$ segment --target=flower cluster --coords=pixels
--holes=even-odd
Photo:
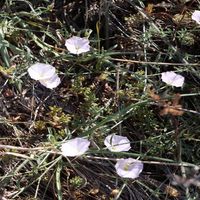
[[[28,68],[28,72],[31,78],[38,81],[44,86],[50,89],[56,88],[60,83],[61,81],[55,71],[56,71],[54,67],[48,64],[40,63],[36,63]],[[83,38],[75,36],[72,37],[66,40],[65,45],[68,50],[70,53],[79,55],[79,54],[87,52],[90,50],[89,40],[87,38]]]
[[[58,86],[60,83],[61,82],[60,79],[56,73],[56,71],[54,67],[48,64],[40,63],[36,63],[34,64],[28,68],[28,72],[31,78],[38,81],[44,86],[50,89],[52,89]]]
[[[142,172],[143,168],[143,164],[141,161],[130,158],[126,158],[128,159],[119,159],[115,165],[115,168],[118,175],[124,178],[131,178],[133,179],[139,177],[139,174]],[[68,140],[62,144],[61,149],[62,155],[65,156],[69,157],[80,156],[86,153],[87,150],[89,149],[90,141],[84,138],[80,138],[79,137],[72,139]],[[111,134],[106,137],[104,141],[105,146],[106,146],[110,151],[115,152],[129,151],[131,147],[130,142],[127,137],[119,136],[120,135]]]
[[[28,72],[31,78],[40,82],[44,86],[48,88],[52,89],[56,87],[60,84],[61,80],[58,76],[54,67],[48,64],[40,63],[36,63],[28,68]],[[131,179],[137,178],[143,169],[143,164],[141,161],[130,158],[125,159],[118,159],[117,163],[115,164],[115,168],[118,175],[124,178],[133,178]],[[88,139],[77,137],[78,138],[71,139],[64,142],[61,146],[61,151],[63,156],[69,157],[80,156],[84,154],[89,150],[90,142]],[[129,139],[126,137],[114,134],[112,134],[105,137],[104,144],[109,151],[114,152],[121,152],[130,151],[131,147]],[[90,51],[89,39],[73,36],[65,41],[65,45],[67,49],[70,53],[78,55]],[[161,80],[167,84],[173,86],[178,87],[182,87],[184,83],[185,78],[183,76],[179,75],[172,71],[168,71],[161,74]],[[192,16],[193,20],[200,24],[200,11],[195,11]]]

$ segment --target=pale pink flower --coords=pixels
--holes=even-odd
[[[105,138],[104,143],[104,144],[110,151],[115,152],[129,151],[131,147],[130,144],[130,142],[127,137],[117,135],[113,134],[109,135]]]
[[[195,22],[196,20],[196,23],[200,24],[200,11],[196,10],[195,10],[192,15],[192,18]]]
[[[118,175],[124,178],[130,178],[134,179],[140,176],[138,175],[142,172],[143,168],[143,163],[141,161],[131,158],[127,158],[129,159],[122,159],[118,160],[115,166],[116,171]]]
[[[63,143],[61,147],[62,155],[67,157],[71,157],[83,155],[89,148],[90,142],[89,140],[82,138],[78,137],[73,139],[68,140],[64,143]]]
[[[161,77],[162,81],[169,85],[177,87],[182,87],[184,83],[185,78],[183,76],[179,75],[172,71],[167,71],[169,72],[163,72],[161,75]]]
[[[70,38],[65,41],[65,45],[69,52],[73,54],[78,54],[76,55],[87,52],[90,50],[89,40],[87,38],[83,38],[75,36],[74,36]]]
[[[31,78],[35,80],[43,80],[51,78],[55,73],[55,68],[52,66],[48,64],[40,63],[36,63],[34,64],[28,68],[28,72]]]
[[[48,64],[40,63],[36,63],[34,64],[28,68],[28,72],[31,78],[35,80],[37,80],[44,86],[50,89],[52,89],[56,87],[60,84],[61,80],[60,79],[56,73],[55,67],[52,66]]]
[[[39,80],[40,83],[47,88],[52,89],[57,87],[61,82],[61,81],[57,74],[54,74],[51,78],[43,80]]]

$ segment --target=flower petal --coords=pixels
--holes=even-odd
[[[90,50],[89,40],[87,38],[83,38],[75,36],[74,36],[70,38],[65,41],[65,45],[69,52],[73,54],[79,54],[87,52]]]
[[[177,87],[182,87],[184,83],[185,78],[183,76],[179,75],[172,71],[167,71],[169,72],[163,72],[161,75],[161,77],[162,81],[169,85]]]
[[[200,23],[200,11],[196,10],[195,10],[192,15],[192,19],[198,23],[199,25]]]
[[[57,74],[54,74],[51,78],[43,80],[38,81],[41,83],[41,84],[47,88],[52,89],[57,87],[61,82],[61,81]]]
[[[83,155],[89,148],[90,143],[91,142],[86,139],[77,137],[78,138],[76,138],[69,140],[62,144],[61,149],[63,157],[64,156],[72,157],[77,156]]]
[[[115,152],[129,151],[131,147],[130,144],[130,142],[127,137],[111,134],[112,135],[109,135],[105,138],[104,143],[104,144],[110,151]]]
[[[134,158],[129,158],[127,159],[122,159],[118,160],[115,166],[116,171],[118,175],[124,178],[130,178],[134,179],[140,176],[138,175],[142,172],[143,168],[143,163],[141,161],[133,159]]]
[[[48,64],[40,63],[36,63],[34,64],[28,68],[28,72],[31,78],[35,80],[43,80],[51,78],[55,73],[55,68],[52,66]]]

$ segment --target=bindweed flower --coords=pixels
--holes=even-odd
[[[35,80],[37,80],[44,86],[50,89],[52,89],[56,87],[60,84],[61,80],[60,79],[56,73],[56,71],[54,67],[48,64],[40,63],[36,63],[34,64],[28,68],[28,72],[31,78]]]
[[[28,68],[28,72],[31,78],[35,80],[43,80],[51,78],[55,73],[55,68],[52,66],[48,64],[40,63],[36,63],[34,64]]]
[[[89,149],[90,141],[87,140],[87,139],[76,137],[78,138],[76,138],[69,140],[62,144],[61,149],[63,157],[64,156],[71,157],[78,156],[82,155]]]
[[[161,76],[162,81],[169,85],[177,87],[182,87],[184,83],[185,78],[183,76],[179,75],[172,71],[167,71],[169,72],[163,72]]]
[[[195,10],[192,15],[192,18],[195,22],[196,20],[196,23],[200,24],[200,11],[196,10]]]
[[[140,176],[138,175],[142,172],[143,168],[143,163],[141,161],[131,158],[127,158],[129,159],[122,159],[118,160],[115,166],[116,171],[119,176],[125,178],[130,178],[134,179],[136,178]]]
[[[87,52],[90,50],[89,40],[87,38],[83,38],[75,36],[74,36],[70,38],[65,41],[65,45],[68,50],[70,53],[79,55],[79,54]]]
[[[104,143],[104,144],[110,151],[115,152],[129,151],[131,147],[130,144],[130,142],[127,137],[111,134],[112,135],[109,135],[105,138]]]
[[[57,74],[54,74],[51,78],[43,80],[38,81],[41,83],[41,84],[47,88],[52,89],[57,87],[61,82],[61,81]]]

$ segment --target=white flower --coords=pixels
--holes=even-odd
[[[143,163],[140,161],[135,159],[129,158],[127,159],[122,159],[118,160],[115,166],[116,171],[118,175],[124,178],[130,178],[134,179],[140,176],[138,175],[142,172],[143,168]]]
[[[90,143],[91,142],[86,139],[77,137],[78,138],[76,138],[69,140],[62,144],[61,149],[63,157],[64,156],[72,157],[77,156],[83,155],[89,148]]]
[[[50,89],[52,89],[58,86],[61,82],[61,81],[57,74],[54,74],[51,78],[43,80],[39,80],[40,83],[44,86]]]
[[[51,78],[55,73],[55,68],[52,66],[48,64],[40,63],[36,63],[34,64],[28,68],[28,72],[31,78],[35,80],[43,80]]]
[[[130,142],[127,137],[111,134],[112,135],[109,135],[105,138],[104,143],[104,144],[110,151],[114,152],[129,151],[131,147],[130,144]]]
[[[178,87],[182,87],[184,83],[185,78],[183,76],[179,75],[172,71],[167,71],[169,72],[163,72],[161,76],[162,81],[166,83],[167,84],[171,85],[172,86]]]
[[[200,11],[196,10],[195,10],[192,15],[192,19],[198,23],[199,25],[200,23]]]
[[[65,41],[65,45],[70,53],[75,54],[79,54],[87,52],[90,50],[89,40],[87,38],[83,38],[75,36],[74,36],[70,38]]]
[[[28,68],[28,72],[31,78],[35,80],[37,80],[44,86],[48,88],[52,89],[56,87],[60,84],[61,80],[60,79],[56,73],[56,71],[54,67],[48,64],[40,63],[36,63],[34,64]]]

